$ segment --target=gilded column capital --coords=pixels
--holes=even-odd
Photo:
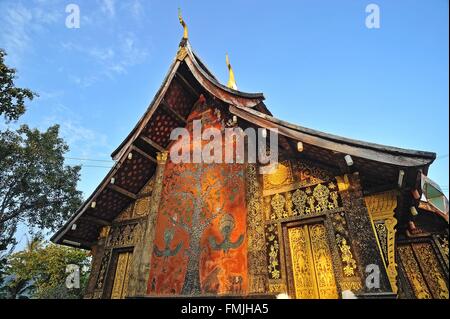
[[[347,174],[346,174],[342,176],[337,176],[335,177],[338,184],[338,187],[339,191],[346,191],[348,190],[350,186],[350,182]]]
[[[389,218],[394,216],[394,211],[397,206],[397,192],[393,190],[377,194],[366,196],[364,198],[367,207],[371,216],[375,220],[384,219]]]
[[[166,164],[168,156],[168,151],[164,151],[162,152],[157,152],[157,160],[158,164]]]
[[[109,234],[110,230],[110,226],[105,226],[101,228],[99,236],[99,240],[101,238],[106,238]]]

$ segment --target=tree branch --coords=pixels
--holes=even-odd
[[[172,223],[177,226],[181,228],[187,232],[188,232],[188,225],[184,223],[182,223],[174,219],[172,216],[169,215],[167,216]]]

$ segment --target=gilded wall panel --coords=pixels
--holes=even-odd
[[[280,239],[278,231],[278,228],[276,224],[269,224],[265,226],[266,249],[267,259],[267,268],[269,279],[277,280],[282,278],[281,268],[280,251]]]
[[[412,245],[415,257],[416,257],[420,265],[425,279],[432,294],[433,298],[438,299],[449,299],[448,283],[436,257],[436,255],[430,243],[413,243]]]
[[[262,190],[258,178],[256,165],[248,164],[246,172],[246,181],[247,221],[248,251],[248,259],[249,293],[265,293],[267,290],[267,270],[265,266],[266,259],[265,248],[266,244],[264,230],[264,219],[262,207]]]
[[[325,184],[319,184],[302,188],[294,189],[287,191],[264,196],[263,208],[265,216],[267,220],[276,221],[293,220],[307,217],[311,217],[321,215],[326,212],[339,210],[341,206],[341,202],[336,183],[334,182],[330,182]]]
[[[449,265],[449,249],[448,238],[448,234],[440,234],[435,236],[435,241],[438,248],[446,266],[448,271]]]
[[[411,245],[403,245],[398,247],[398,250],[402,264],[406,273],[406,276],[415,294],[416,298],[421,299],[431,299],[432,296],[424,278],[418,263],[415,257]]]

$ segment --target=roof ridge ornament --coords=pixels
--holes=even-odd
[[[182,17],[181,10],[182,9],[178,8],[178,16],[180,23],[182,26],[184,30],[183,35],[183,39],[186,40],[188,39],[188,30],[187,26]]]
[[[231,63],[230,65],[228,54],[226,54],[226,63],[228,68],[229,74],[229,79],[227,85],[227,87],[233,89],[233,90],[237,90],[237,87],[233,70],[232,71]]]

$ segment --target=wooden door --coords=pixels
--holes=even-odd
[[[118,254],[117,259],[117,263],[115,273],[113,286],[111,294],[111,299],[122,299],[127,296],[127,292],[130,267],[129,267],[131,260],[132,252],[122,252]]]
[[[325,227],[323,223],[315,223],[295,226],[287,228],[287,235],[289,244],[287,248],[289,251],[292,276],[294,280],[295,293],[295,297],[301,299],[333,299],[338,298],[338,294],[337,290],[332,261],[330,248],[327,239]]]

